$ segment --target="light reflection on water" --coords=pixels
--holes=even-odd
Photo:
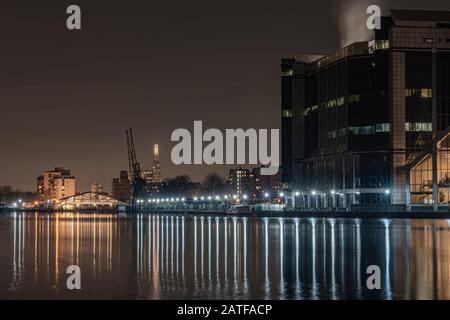
[[[450,229],[448,220],[332,219],[292,218],[266,218],[189,215],[131,215],[68,213],[53,214],[31,213],[0,214],[0,298],[87,298],[196,299],[450,299]],[[74,264],[80,266],[82,271],[82,290],[70,291],[66,289],[66,267]],[[382,269],[381,290],[370,291],[366,287],[366,267],[376,264]]]

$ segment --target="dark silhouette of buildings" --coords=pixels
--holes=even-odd
[[[247,195],[249,201],[255,201],[266,200],[278,196],[278,193],[281,188],[280,173],[273,175],[261,175],[261,167],[251,169],[239,168],[229,170],[229,179],[228,181],[230,192],[240,198]]]
[[[129,203],[131,198],[132,192],[132,187],[130,179],[127,171],[120,171],[120,177],[118,178],[114,178],[112,181],[112,196],[113,198],[122,202]]]

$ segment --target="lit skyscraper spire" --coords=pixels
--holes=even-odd
[[[159,155],[159,148],[158,144],[156,144],[154,145],[153,154],[153,165],[152,170],[153,176],[153,180],[155,183],[159,183],[162,181],[160,164]]]

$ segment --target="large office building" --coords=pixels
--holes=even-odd
[[[381,18],[381,29],[374,30],[372,41],[354,43],[329,55],[322,56],[298,55],[288,59],[283,59],[281,65],[282,91],[282,179],[304,195],[296,202],[298,206],[322,208],[380,205],[407,209],[430,205],[435,210],[450,203],[450,189],[448,141],[450,122],[450,12],[403,10],[391,10],[391,16]]]

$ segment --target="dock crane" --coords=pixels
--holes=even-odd
[[[147,198],[146,185],[145,181],[142,177],[140,165],[137,160],[132,129],[126,130],[127,146],[128,150],[129,166],[130,174],[132,181],[132,195],[131,204],[134,210],[137,206],[138,200],[142,201]]]

